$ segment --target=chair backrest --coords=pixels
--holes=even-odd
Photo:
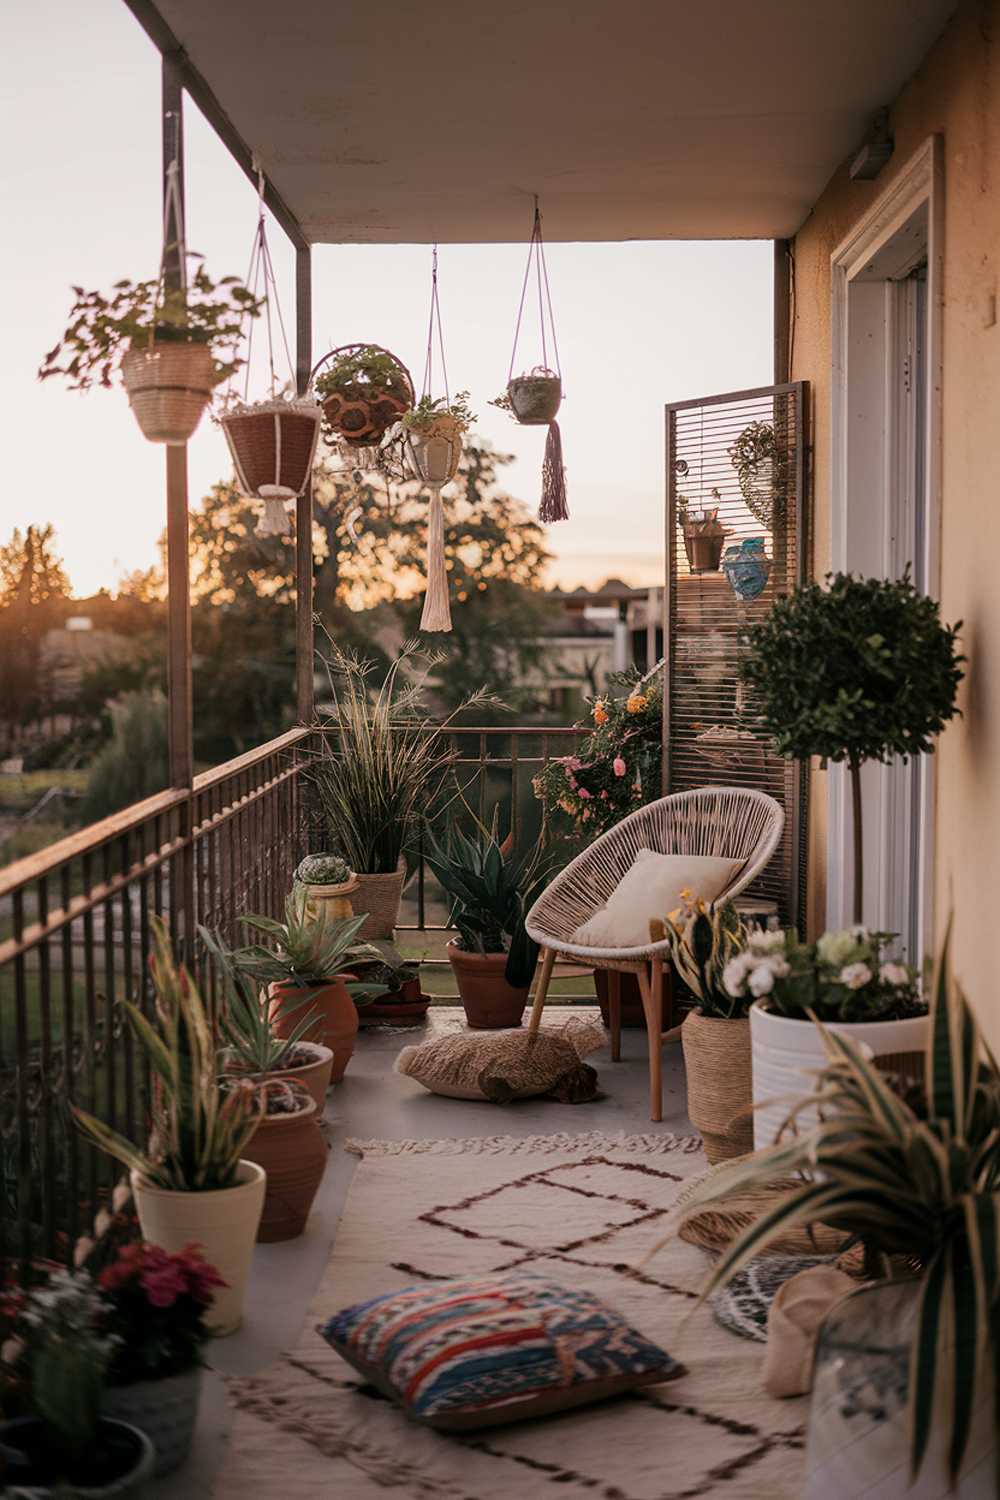
[[[568,940],[579,926],[608,901],[641,849],[651,849],[658,853],[715,856],[743,861],[729,886],[718,899],[733,898],[764,870],[777,848],[784,826],[784,811],[774,798],[752,788],[709,787],[670,795],[636,810],[600,837],[569,864],[535,902],[527,918],[528,933],[539,942],[546,937]]]

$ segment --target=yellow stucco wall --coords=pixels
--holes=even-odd
[[[830,373],[831,253],[932,133],[943,137],[944,177],[941,601],[946,620],[963,619],[963,647],[969,659],[960,699],[964,717],[948,728],[939,743],[936,893],[939,930],[953,909],[955,966],[977,1008],[992,1046],[1000,1052],[1000,986],[993,977],[1000,919],[1000,323],[984,328],[984,305],[996,291],[1000,251],[1000,0],[964,2],[890,111],[896,152],[874,183],[851,183],[846,163],[831,181],[795,240],[794,377],[812,381],[813,409],[816,576],[824,574],[830,561]],[[815,771],[811,807],[811,929],[821,929],[825,898],[826,777]]]

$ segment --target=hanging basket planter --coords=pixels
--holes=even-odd
[[[372,344],[351,344],[334,349],[320,360],[313,371],[314,390],[321,406],[324,438],[332,442],[343,441],[355,447],[368,447],[379,444],[392,426],[414,406],[414,388],[408,370],[396,356],[381,346]]]
[[[130,404],[144,436],[151,442],[182,446],[192,436],[211,397],[216,378],[213,357],[208,344],[199,342],[154,342],[131,347],[122,358],[121,373]]]
[[[320,411],[316,402],[309,397],[292,401],[278,400],[234,405],[219,419],[229,447],[241,492],[248,497],[262,499],[266,513],[259,529],[263,534],[279,534],[288,531],[285,502],[297,498],[309,482],[319,435]]]
[[[464,429],[459,419],[450,413],[442,413],[423,426],[407,426],[405,440],[407,456],[414,476],[426,485],[439,487],[450,482],[457,473],[462,454],[462,434]]]
[[[520,425],[547,425],[555,420],[562,402],[562,381],[559,375],[541,366],[532,371],[513,378],[508,382],[507,391],[511,411]]]

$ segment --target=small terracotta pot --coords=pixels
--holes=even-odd
[[[229,1077],[240,1076],[249,1078],[255,1082],[265,1082],[273,1080],[283,1080],[297,1082],[305,1088],[316,1103],[318,1112],[322,1114],[325,1104],[326,1091],[330,1084],[335,1055],[328,1046],[312,1041],[299,1041],[296,1046],[310,1049],[314,1055],[314,1060],[308,1064],[300,1067],[280,1068],[268,1073],[242,1073],[237,1069],[227,1065],[226,1072]],[[301,1012],[297,1015],[302,1018]]]
[[[347,919],[354,915],[352,898],[359,889],[359,884],[353,873],[348,881],[340,884],[304,884],[307,895],[307,909],[316,916],[321,906],[329,917],[336,920]]]
[[[270,991],[274,1005],[272,1013],[276,1034],[282,1037],[288,1036],[309,1010],[317,1010],[319,1014],[315,1022],[305,1033],[305,1039],[330,1049],[333,1054],[330,1082],[341,1082],[353,1052],[358,1029],[358,1012],[345,984],[354,980],[354,975],[342,974],[325,983],[307,986],[309,1005],[285,1015],[281,1007],[285,999],[301,999],[303,987],[287,983],[272,984]]]
[[[447,951],[469,1026],[474,1029],[496,1029],[517,1027],[521,1025],[530,986],[515,988],[508,984],[504,976],[507,960],[507,954],[479,954],[467,952],[459,948],[454,939],[448,942]]]
[[[730,1020],[705,1016],[696,1009],[685,1018],[681,1032],[687,1082],[687,1103],[689,1117],[703,1138],[707,1157],[711,1165],[753,1151],[752,1076],[750,1023],[747,1017]]]
[[[359,1013],[361,1023],[378,1022],[383,1025],[415,1026],[424,1020],[431,1001],[429,997],[407,998],[400,991],[400,998],[393,1000],[385,997],[365,1005]]]
[[[719,571],[726,533],[722,525],[716,525],[714,529],[704,525],[700,530],[696,524],[683,530],[684,544],[690,568],[693,573]]]
[[[319,1117],[315,1102],[311,1097],[297,1113],[269,1115],[262,1119],[247,1144],[246,1156],[265,1171],[267,1183],[257,1240],[266,1244],[296,1238],[304,1229],[326,1164],[328,1151],[319,1127]]]

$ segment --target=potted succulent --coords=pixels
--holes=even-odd
[[[828,575],[824,585],[811,584],[775,601],[766,619],[748,629],[739,671],[759,711],[759,732],[784,757],[805,760],[812,756],[848,764],[852,790],[854,874],[853,920],[863,921],[863,853],[861,767],[868,760],[885,761],[933,752],[933,739],[957,712],[955,700],[964,658],[955,650],[960,626],[943,626],[937,603],[915,589],[907,572],[900,580],[863,579],[844,574]]]
[[[778,1139],[787,1118],[787,1100],[798,1096],[825,1061],[824,1041],[812,1022],[818,1018],[834,1033],[848,1036],[886,1066],[920,1071],[928,1036],[928,1018],[916,971],[892,959],[889,950],[893,935],[859,927],[826,933],[815,943],[801,943],[794,931],[752,932],[745,949],[728,960],[723,976],[726,992],[750,1006],[755,1145],[759,1148]]]
[[[327,1149],[320,1128],[320,1112],[314,1099],[302,1085],[294,1081],[275,1079],[257,1085],[264,1104],[264,1112],[246,1148],[248,1158],[258,1164],[266,1174],[267,1188],[257,1239],[261,1242],[278,1242],[295,1238],[303,1232],[326,1165]]]
[[[455,758],[447,739],[447,729],[458,715],[492,701],[484,692],[470,696],[442,720],[422,712],[422,692],[439,659],[423,658],[414,644],[406,643],[379,686],[372,686],[373,665],[342,653],[331,641],[331,655],[325,660],[332,705],[321,727],[324,747],[313,760],[309,773],[315,785],[331,842],[346,859],[360,887],[354,905],[368,914],[359,932],[364,939],[391,939],[398,917],[408,854],[414,848],[422,819],[429,817],[443,795],[444,772]]]
[[[354,963],[378,957],[377,949],[357,940],[366,914],[339,920],[330,917],[324,907],[314,913],[309,907],[308,888],[297,884],[287,899],[284,923],[261,915],[248,915],[242,921],[271,939],[271,947],[255,944],[234,951],[231,958],[239,970],[256,980],[270,985],[273,1009],[273,1027],[278,1036],[314,1040],[333,1051],[331,1082],[340,1082],[352,1055],[358,1030],[357,1004],[364,1004],[373,992],[371,986],[355,982]],[[296,1022],[303,1003],[303,991],[313,1013],[304,1032]]]
[[[92,1142],[128,1167],[137,1212],[144,1239],[176,1253],[198,1242],[223,1279],[206,1317],[212,1332],[230,1333],[240,1326],[246,1279],[264,1197],[264,1173],[243,1155],[262,1110],[253,1084],[245,1080],[222,1094],[219,1084],[215,1037],[209,1013],[193,980],[174,960],[166,928],[160,919],[150,918],[153,947],[150,965],[156,1000],[155,1018],[151,1021],[131,1002],[121,1001],[136,1038],[147,1053],[156,1083],[154,1118],[148,1146],[140,1147],[77,1106],[71,1108],[77,1125]]]
[[[122,1245],[96,1276],[105,1307],[102,1324],[115,1339],[101,1403],[101,1414],[129,1423],[147,1434],[156,1450],[156,1477],[178,1468],[188,1456],[198,1409],[203,1362],[201,1350],[211,1335],[204,1316],[222,1280],[194,1244],[174,1255],[158,1246],[134,1242]]]
[[[314,906],[320,902],[325,905],[330,916],[338,919],[353,916],[354,912],[351,898],[360,888],[356,877],[345,860],[333,853],[321,852],[307,855],[301,860],[294,873],[294,882],[307,887],[310,903]]]
[[[878,1279],[836,1304],[820,1331],[816,1356],[804,1495],[813,1500],[896,1494],[923,1500],[956,1492],[966,1500],[996,1496],[1000,1484],[995,1413],[1000,1369],[1000,1236],[997,1231],[1000,1190],[1000,1073],[978,1030],[975,1016],[949,973],[947,939],[931,989],[928,1049],[923,1077],[905,1088],[866,1059],[853,1039],[820,1026],[825,1061],[816,1092],[801,1104],[808,1118],[819,1096],[823,1115],[807,1130],[712,1175],[686,1200],[685,1215],[760,1185],[791,1179],[801,1183],[725,1247],[702,1294],[707,1296],[782,1234],[820,1221],[865,1244],[868,1269]],[[898,1279],[883,1279],[901,1260],[912,1269]]]
[[[422,993],[419,961],[406,961],[394,946],[387,942],[375,942],[375,946],[381,955],[380,962],[359,966],[359,976],[372,985],[379,987],[380,993],[365,1007],[362,1019],[364,1023],[412,1026],[424,1018],[430,1005],[430,998]]]
[[[698,510],[690,510],[685,496],[678,496],[677,516],[681,526],[688,563],[692,573],[714,572],[719,570],[726,533],[726,528],[718,521],[719,504]],[[720,499],[718,490],[713,488],[712,499]]]
[[[0,1423],[0,1474],[5,1482],[4,1494],[41,1500],[82,1497],[92,1500],[141,1500],[156,1463],[153,1442],[140,1428],[101,1414],[101,1403],[108,1371],[118,1344],[117,1336],[106,1328],[107,1305],[89,1276],[56,1270],[46,1285],[28,1294],[19,1320],[18,1359],[25,1369],[25,1390],[30,1414]]]
[[[525,915],[551,874],[537,843],[520,859],[511,858],[511,839],[499,842],[497,813],[490,828],[476,822],[476,832],[471,838],[453,823],[443,845],[428,837],[427,864],[452,903],[450,921],[458,936],[448,942],[447,951],[469,1026],[476,1029],[519,1027],[537,962],[538,946],[526,935]]]
[[[309,1092],[322,1115],[335,1057],[329,1046],[305,1038],[318,1019],[319,1012],[311,1006],[311,994],[307,991],[286,1001],[283,1008],[288,1027],[284,1036],[276,1032],[272,998],[251,975],[240,969],[217,935],[200,926],[199,933],[223,982],[225,1002],[216,1025],[224,1078],[245,1077],[258,1084],[281,1078],[293,1080]]]
[[[414,405],[414,392],[411,378],[405,366],[389,351],[376,344],[351,344],[335,349],[318,363],[314,380],[315,394],[322,408],[323,435],[331,442],[345,441],[354,447],[377,446],[387,433]]]
[[[46,354],[38,373],[40,380],[62,375],[73,389],[86,390],[96,383],[107,388],[120,376],[141,429],[149,441],[181,445],[191,437],[214,390],[240,363],[236,356],[245,317],[258,315],[261,303],[235,276],[213,281],[200,263],[183,290],[166,288],[160,279],[137,282],[124,279],[116,283],[109,294],[77,288],[68,326],[60,342]]]
[[[477,419],[471,410],[468,391],[462,391],[452,400],[424,395],[402,419],[402,433],[407,457],[414,476],[426,485],[440,487],[455,478],[461,457],[463,436]]]
[[[663,925],[675,969],[699,1002],[686,1016],[681,1029],[687,1084],[688,1115],[704,1139],[706,1154],[711,1165],[753,1150],[751,1047],[748,1013],[753,997],[733,997],[726,988],[722,977],[729,962],[745,947],[749,934],[731,902],[707,905],[703,899],[685,899],[683,907],[668,916]]]

